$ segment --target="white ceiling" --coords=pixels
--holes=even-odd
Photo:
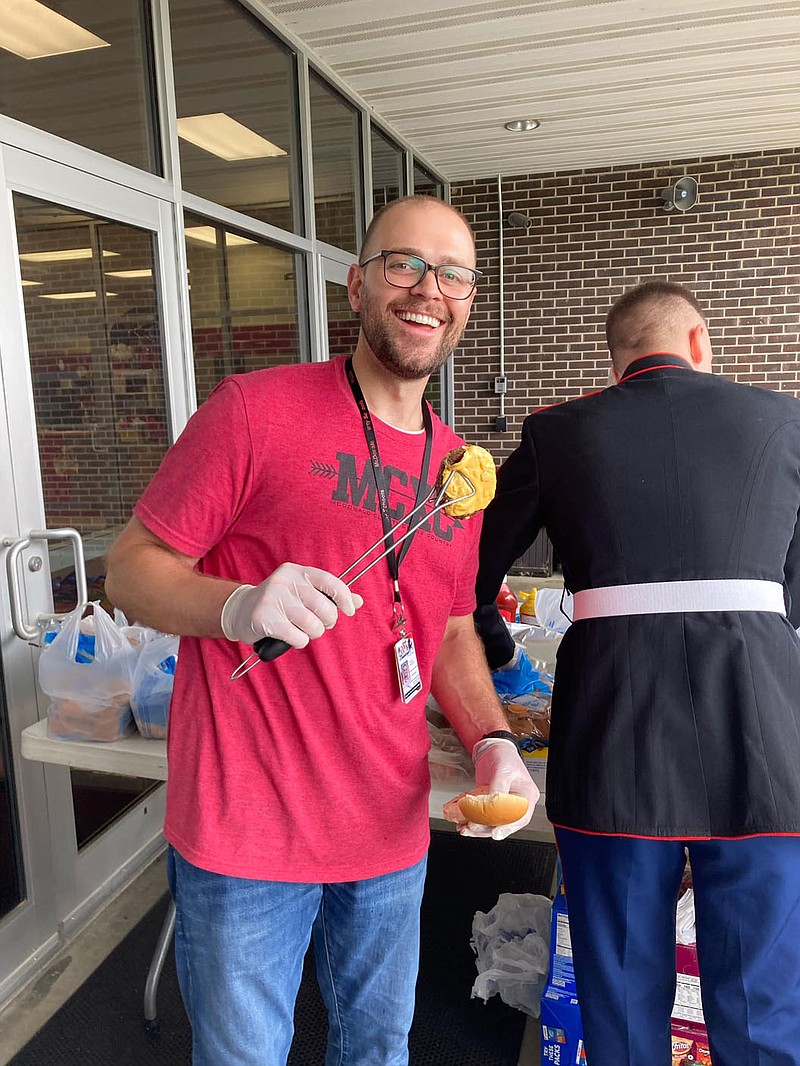
[[[449,180],[577,169],[735,153],[800,145],[800,0],[559,0],[404,0],[396,4],[381,0],[270,0],[268,11]],[[522,116],[540,119],[541,128],[525,135],[506,132],[503,122]]]

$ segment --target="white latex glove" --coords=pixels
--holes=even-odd
[[[286,562],[282,564],[258,586],[244,584],[235,589],[223,605],[220,622],[224,634],[229,640],[252,644],[264,637],[275,637],[296,648],[302,648],[334,626],[340,611],[351,617],[363,603],[362,598],[353,592],[338,578],[326,571]]]
[[[490,738],[479,741],[474,747],[472,753],[477,785],[486,787],[489,792],[512,792],[528,798],[528,810],[522,818],[513,823],[493,827],[470,823],[459,829],[460,835],[474,837],[490,837],[495,840],[502,840],[527,825],[531,818],[540,795],[540,791],[532,779],[519,753],[516,743],[502,738]]]

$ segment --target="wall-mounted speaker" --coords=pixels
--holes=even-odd
[[[688,176],[683,176],[659,193],[662,200],[662,206],[665,211],[677,210],[684,212],[689,210],[697,204],[699,196],[699,188],[697,180]]]

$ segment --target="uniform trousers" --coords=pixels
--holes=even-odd
[[[672,841],[597,835],[556,828],[567,903],[577,990],[584,1031],[587,1061],[594,1066],[670,1066],[670,1016],[675,994],[675,906],[688,848],[692,871],[702,1000],[714,1066],[800,1066],[800,836],[770,836],[730,839]]]
[[[175,947],[180,989],[192,1028],[194,1066],[285,1066],[293,1036],[293,1015],[305,954],[312,936],[318,983],[328,1012],[329,1027],[325,1066],[407,1066],[408,1034],[413,1017],[419,956],[420,909],[427,859],[401,871],[354,882],[319,884],[260,881],[217,874],[195,867],[170,846],[168,854],[168,876],[176,908]]]

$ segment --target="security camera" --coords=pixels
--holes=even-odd
[[[533,219],[519,212],[511,212],[507,217],[506,221],[508,226],[511,228],[523,228],[527,230],[531,228],[533,224]]]

